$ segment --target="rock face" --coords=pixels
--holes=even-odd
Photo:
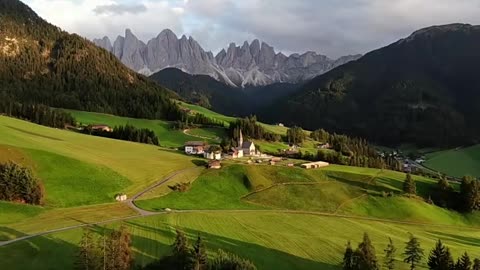
[[[344,56],[334,61],[323,55],[319,55],[314,52],[307,52],[301,55],[295,54],[288,56],[275,52],[274,48],[263,42],[255,40],[250,44],[246,41],[241,47],[232,42],[227,49],[222,50],[215,56],[210,52],[206,51],[191,37],[182,36],[180,39],[169,29],[163,31],[156,37],[145,43],[137,39],[131,31],[127,29],[124,37],[118,36],[112,46],[108,37],[92,40],[95,44],[111,52],[130,68],[145,75],[150,75],[166,68],[177,68],[191,74],[208,75],[222,82],[235,87],[260,86],[280,82],[286,82],[295,83],[305,81],[346,63],[350,61],[360,59],[360,55]]]

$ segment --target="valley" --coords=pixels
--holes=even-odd
[[[395,5],[396,15],[382,12],[365,16],[366,1],[354,4],[299,1],[256,1],[217,1],[213,4],[200,1],[144,1],[70,2],[0,0],[0,269],[13,270],[152,270],[161,269],[210,270],[305,269],[378,270],[383,269],[480,270],[480,130],[477,124],[480,83],[475,75],[480,57],[474,45],[480,41],[480,26],[457,23],[424,27],[410,21],[403,3]],[[365,21],[349,29],[351,10]],[[378,25],[385,15],[395,23]],[[369,52],[383,44],[394,38],[399,41]],[[126,28],[125,36],[111,37]],[[374,29],[370,34],[356,27]],[[399,17],[406,18],[398,28]],[[170,28],[183,35],[179,38]]]

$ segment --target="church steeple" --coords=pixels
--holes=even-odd
[[[243,136],[242,131],[240,128],[239,132],[238,147],[242,147],[243,143]]]

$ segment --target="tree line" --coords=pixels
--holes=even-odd
[[[51,108],[47,106],[39,104],[25,104],[14,102],[8,98],[5,97],[5,100],[0,94],[0,112],[8,116],[30,121],[31,122],[42,125],[57,128],[64,128],[68,125],[75,126],[76,122],[75,118],[69,113],[62,110],[58,109]]]
[[[44,194],[44,188],[42,183],[33,174],[31,170],[12,162],[8,162],[6,163],[0,163],[0,200],[7,201],[16,202],[39,205],[43,204]]]
[[[182,130],[191,128],[195,128],[201,126],[209,126],[225,128],[225,123],[222,121],[216,119],[210,118],[200,113],[196,113],[192,115],[187,114],[182,116],[182,119],[178,120],[173,123],[173,128],[176,129]]]
[[[281,136],[265,130],[265,128],[258,123],[256,116],[251,116],[243,118],[239,118],[234,122],[230,123],[229,130],[229,134],[230,138],[234,141],[238,141],[240,132],[241,131],[244,138],[248,138],[275,142],[281,140]]]
[[[194,243],[190,246],[185,233],[177,229],[175,239],[171,247],[170,254],[159,259],[143,267],[135,264],[134,255],[132,248],[132,238],[129,231],[125,226],[121,226],[118,230],[113,230],[109,233],[101,236],[95,236],[90,228],[86,228],[80,241],[78,250],[75,259],[74,268],[78,270],[127,270],[131,269],[154,270],[160,269],[181,270],[256,270],[255,265],[250,261],[231,253],[219,250],[212,260],[208,260],[207,249],[203,238],[199,235]]]
[[[149,129],[145,128],[140,129],[128,124],[124,126],[115,126],[111,132],[102,130],[95,129],[90,125],[83,129],[83,132],[87,134],[115,139],[135,142],[142,143],[146,144],[159,145],[159,140],[154,131]]]
[[[289,155],[292,157],[312,161],[324,161],[335,164],[346,165],[360,167],[364,167],[395,170],[402,171],[402,164],[394,158],[390,156],[382,157],[373,146],[370,145],[366,140],[358,138],[352,138],[348,136],[335,133],[331,134],[322,129],[318,129],[310,133],[310,138],[327,146],[326,149],[321,149],[314,153],[305,152],[305,153],[300,152]],[[286,138],[288,143],[296,145],[301,145],[307,136],[304,130],[299,127],[292,127],[287,132]],[[329,152],[327,149],[334,150]]]
[[[368,234],[365,233],[362,241],[354,251],[350,241],[348,241],[345,250],[341,267],[345,270],[379,270],[382,266],[386,269],[392,270],[396,268],[398,261],[396,261],[398,250],[391,238],[389,238],[389,242],[384,250],[384,259],[382,263],[377,259],[375,247],[373,245]],[[433,270],[480,270],[480,259],[476,259],[472,260],[466,252],[455,262],[451,254],[450,249],[443,244],[441,240],[438,240],[434,248],[430,251],[427,262],[428,269]],[[425,256],[424,251],[418,238],[411,234],[409,241],[405,242],[404,252],[401,254],[403,258],[403,262],[408,264],[411,270],[415,270],[423,261]]]
[[[468,213],[475,211],[480,210],[480,181],[470,176],[466,176],[461,179],[460,189],[457,193],[445,177],[441,177],[427,200],[427,202],[434,204],[441,207],[453,209],[461,212]],[[410,174],[407,174],[403,186],[403,190],[406,194],[413,195],[417,194],[416,184],[415,181]]]

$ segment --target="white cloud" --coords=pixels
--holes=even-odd
[[[170,28],[179,35],[184,34],[191,35],[207,49],[217,51],[232,41],[239,43],[246,39],[259,38],[285,52],[312,50],[332,56],[336,56],[353,53],[363,53],[395,41],[408,35],[417,29],[432,25],[460,22],[475,24],[480,24],[480,1],[475,0],[294,0],[125,0],[25,0],[29,5],[43,17],[66,30],[92,38],[107,35],[112,38],[129,28],[143,40],[147,40],[155,36],[163,29]],[[103,6],[111,7],[118,12],[108,10],[99,15],[93,11]]]

